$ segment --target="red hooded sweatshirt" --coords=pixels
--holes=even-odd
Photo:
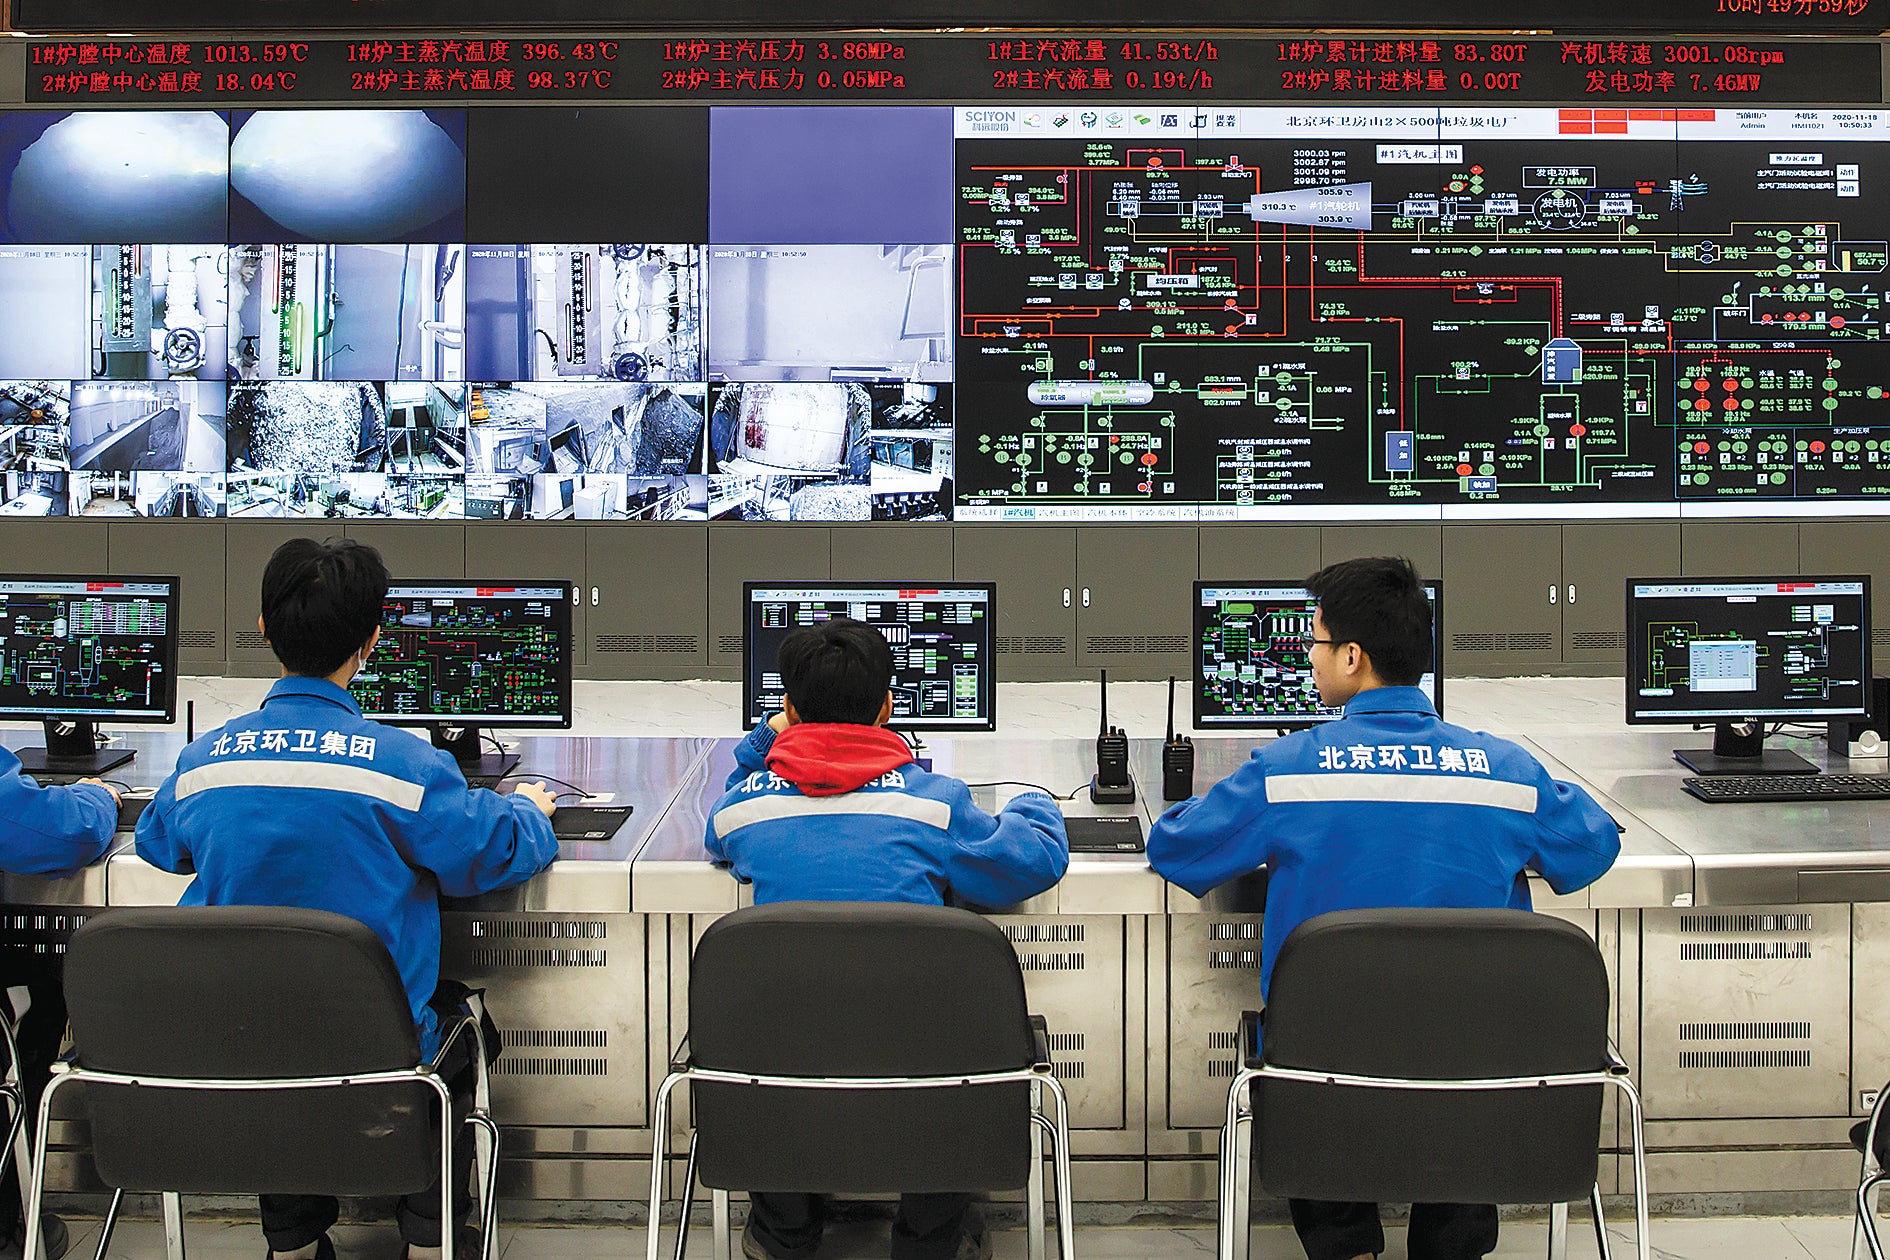
[[[883,727],[846,723],[797,723],[777,735],[765,759],[769,769],[791,783],[807,796],[830,796],[854,791],[889,771],[913,762],[911,748],[901,736]]]

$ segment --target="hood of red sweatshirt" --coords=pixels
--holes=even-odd
[[[883,774],[913,761],[910,747],[901,736],[882,727],[840,723],[798,723],[776,736],[765,759],[768,768],[810,796],[827,796],[853,791]]]

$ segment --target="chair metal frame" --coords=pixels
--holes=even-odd
[[[1434,1079],[1385,1077],[1278,1067],[1266,1064],[1260,1056],[1260,1015],[1245,1011],[1239,1033],[1243,1066],[1230,1084],[1226,1114],[1219,1138],[1219,1260],[1248,1260],[1251,1235],[1251,1139],[1242,1142],[1241,1128],[1253,1125],[1250,1083],[1262,1078],[1344,1088],[1449,1092],[1497,1092],[1580,1086],[1611,1086],[1624,1093],[1631,1110],[1638,1260],[1650,1260],[1646,1159],[1642,1105],[1628,1066],[1610,1040],[1607,1046],[1608,1065],[1595,1072],[1491,1078]],[[1551,1204],[1549,1260],[1563,1260],[1567,1254],[1568,1204]],[[1602,1212],[1599,1184],[1590,1189],[1589,1201],[1601,1260],[1612,1260]]]
[[[1068,1105],[1064,1089],[1054,1074],[1043,1019],[1032,1016],[1035,1060],[1029,1067],[1006,1071],[931,1077],[816,1077],[782,1076],[708,1069],[692,1063],[686,1038],[672,1059],[669,1071],[657,1091],[651,1120],[656,1139],[652,1160],[647,1260],[659,1260],[661,1220],[672,1091],[683,1082],[697,1082],[773,1088],[867,1091],[956,1088],[1027,1082],[1031,1087],[1033,1131],[1050,1138],[1055,1181],[1059,1260],[1074,1260],[1074,1246]],[[1028,1260],[1047,1260],[1042,1149],[1034,1141],[1027,1184]],[[731,1260],[733,1251],[728,1189],[711,1189],[713,1260]],[[674,1260],[685,1260],[695,1178],[697,1132],[691,1126]],[[1043,1100],[1047,1093],[1052,1103],[1053,1116],[1044,1115]]]
[[[412,1083],[432,1088],[440,1102],[440,1162],[442,1245],[450,1248],[453,1241],[453,1162],[454,1144],[453,1095],[439,1069],[448,1051],[464,1034],[471,1036],[475,1075],[472,1106],[463,1124],[473,1126],[480,1187],[481,1260],[492,1260],[500,1131],[490,1115],[490,1094],[484,1037],[475,1013],[445,1022],[440,1049],[431,1061],[409,1068],[344,1075],[250,1079],[165,1077],[107,1072],[85,1068],[70,1056],[53,1064],[53,1076],[42,1097],[36,1127],[37,1149],[45,1151],[55,1095],[70,1084],[157,1089],[247,1092],[312,1090]],[[161,1192],[168,1260],[186,1260],[180,1193]],[[105,1259],[126,1191],[117,1187],[102,1225],[95,1260]],[[26,1219],[37,1222],[43,1198],[45,1162],[42,1158],[33,1169]],[[27,1229],[22,1260],[40,1260],[38,1229]],[[231,1192],[247,1192],[247,1186]]]
[[[0,1158],[5,1158],[8,1152],[15,1162],[18,1188],[21,1198],[23,1229],[28,1221],[34,1222],[28,1233],[37,1234],[37,1217],[25,1215],[28,1191],[34,1162],[30,1151],[24,1142],[25,1100],[23,1075],[13,1020],[0,1015],[0,1036],[3,1040],[7,1061],[4,1077],[0,1079],[0,1098],[5,1098],[9,1111],[8,1130],[4,1152],[0,1152]]]
[[[1854,1221],[1852,1252],[1852,1260],[1886,1260],[1876,1221],[1877,1200],[1883,1183],[1890,1180],[1890,1174],[1877,1160],[1875,1150],[1876,1139],[1886,1101],[1890,1096],[1890,1087],[1879,1092],[1868,1119],[1864,1135],[1860,1180],[1855,1195],[1856,1214]]]

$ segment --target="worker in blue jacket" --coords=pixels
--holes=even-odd
[[[783,711],[758,726],[737,750],[735,768],[706,825],[710,856],[753,885],[756,904],[798,900],[945,904],[949,899],[990,907],[1010,906],[1053,886],[1068,867],[1068,841],[1060,812],[1050,795],[1033,791],[1012,798],[994,818],[974,805],[964,782],[919,768],[903,738],[885,728],[892,710],[893,653],[879,631],[858,621],[839,618],[790,633],[776,658],[786,694]],[[967,1194],[903,1194],[893,1231],[892,1260],[989,1260],[993,1248]],[[817,1250],[823,1230],[824,1201],[812,1194],[751,1193],[751,1213],[742,1239],[746,1260],[805,1260]]]
[[[458,986],[440,984],[440,895],[463,897],[519,884],[547,866],[557,855],[551,794],[540,784],[523,784],[510,796],[469,788],[451,756],[415,735],[365,719],[346,687],[378,641],[389,576],[376,550],[354,541],[297,538],[278,547],[263,574],[260,629],[284,668],[260,708],[189,744],[136,827],[136,852],[162,870],[196,874],[180,904],[293,906],[338,912],[368,925],[386,942],[406,990],[425,1057],[438,1052],[440,1009],[452,1012]],[[262,1225],[273,1257],[333,1260],[327,1230],[338,1217],[333,1197],[267,1194],[261,1198]],[[438,1188],[402,1199],[396,1217],[411,1260],[436,1260],[441,1251]],[[471,1202],[456,1192],[456,1216],[462,1224]],[[456,1144],[469,1169],[472,1143]],[[463,1168],[454,1183],[463,1191],[468,1179]],[[460,1076],[470,1086],[471,1062]]]
[[[1281,945],[1297,925],[1327,911],[1385,907],[1531,908],[1524,870],[1535,871],[1558,893],[1574,892],[1606,873],[1620,851],[1612,818],[1581,788],[1554,780],[1540,763],[1513,742],[1442,722],[1418,684],[1432,656],[1432,614],[1417,575],[1404,558],[1370,558],[1330,565],[1306,581],[1317,607],[1304,645],[1322,705],[1344,707],[1344,717],[1256,748],[1249,761],[1204,794],[1168,808],[1149,833],[1147,854],[1155,871],[1196,895],[1264,866],[1269,873],[1260,962],[1263,997]],[[1411,1260],[1471,1260],[1496,1246],[1497,1216],[1494,1205],[1414,1204],[1408,1235]],[[1377,1205],[1291,1201],[1293,1221],[1310,1260],[1352,1260],[1385,1250]]]
[[[92,777],[67,786],[41,785],[22,772],[20,760],[11,750],[0,748],[0,872],[53,876],[71,874],[102,857],[110,845],[117,822],[118,790]],[[27,1133],[65,1030],[66,1018],[59,957],[30,958],[10,957],[3,982],[8,1017],[14,1020],[28,1114]],[[24,1239],[15,1164],[9,1158],[0,1174],[0,1257],[22,1253]],[[42,1254],[55,1260],[66,1251],[69,1234],[60,1218],[42,1213]]]

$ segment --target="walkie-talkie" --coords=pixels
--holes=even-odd
[[[1107,716],[1107,671],[1102,669],[1100,678],[1101,696],[1101,714],[1099,735],[1097,741],[1097,770],[1090,787],[1090,797],[1094,804],[1130,804],[1136,800],[1135,788],[1129,772],[1129,751],[1126,731],[1109,726]]]
[[[1163,800],[1169,802],[1185,800],[1193,795],[1194,761],[1195,749],[1189,737],[1177,737],[1175,725],[1175,691],[1176,677],[1171,674],[1169,681],[1167,734],[1162,748]]]

